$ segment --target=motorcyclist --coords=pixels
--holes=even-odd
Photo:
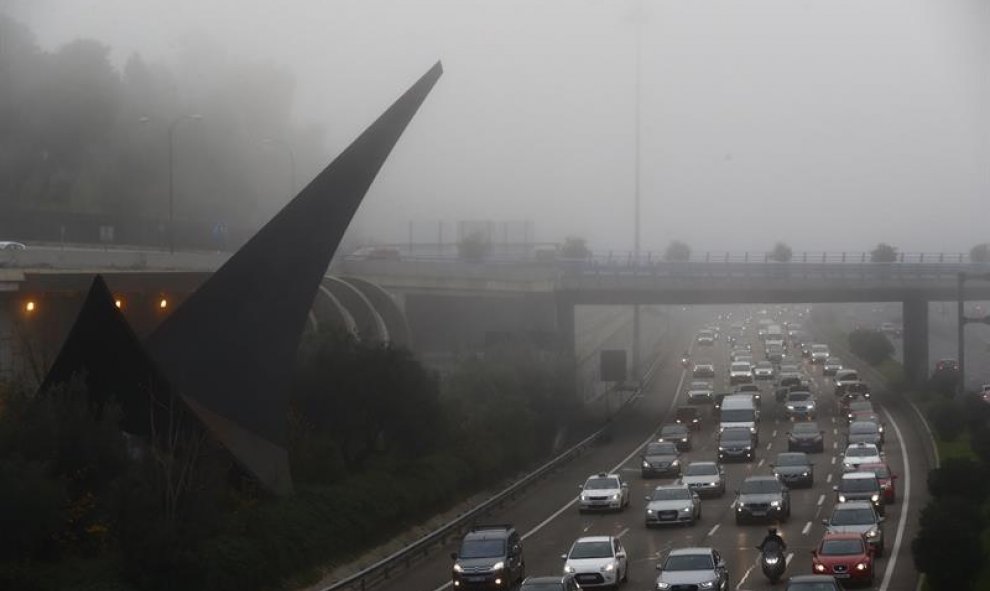
[[[778,533],[776,527],[769,527],[767,536],[766,536],[758,547],[761,552],[765,554],[776,551],[782,553],[786,550],[787,546],[782,537]]]

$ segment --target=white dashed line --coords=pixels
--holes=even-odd
[[[624,536],[629,530],[629,528],[625,528],[619,532],[616,536],[618,538],[620,538]]]
[[[837,449],[838,445],[838,443],[837,441],[833,441],[833,448],[836,449]]]
[[[836,457],[833,456],[831,459],[831,464],[836,464]]]
[[[836,435],[838,435],[838,429],[836,428],[833,429],[833,434]]]
[[[831,473],[829,473],[826,478],[826,483],[831,483],[831,482],[833,478],[833,474]]]
[[[757,468],[758,468],[762,467],[765,461],[765,459],[760,459],[758,463],[757,464]]]
[[[765,449],[770,450],[772,446],[772,442],[768,442]]]
[[[819,506],[822,506],[826,498],[824,494],[821,494],[817,502],[818,507]]]
[[[809,532],[811,528],[812,522],[810,521],[809,520],[801,531],[802,535],[807,535]]]
[[[777,430],[773,430],[772,433],[772,437],[776,437],[778,432]]]
[[[716,531],[720,528],[720,524],[716,524],[711,528],[707,534],[707,538],[713,536]]]
[[[785,560],[785,565],[789,565],[794,556],[794,554],[792,553],[788,553]]]

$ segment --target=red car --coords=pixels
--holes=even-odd
[[[846,583],[860,582],[871,586],[874,580],[874,552],[861,533],[825,533],[818,547],[812,551],[812,571],[816,574],[830,575]]]
[[[892,472],[888,464],[884,463],[877,463],[875,464],[861,464],[857,471],[874,472],[880,484],[882,492],[884,496],[884,504],[888,505],[894,503],[896,499],[896,491],[895,482],[897,475]]]

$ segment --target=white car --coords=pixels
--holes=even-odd
[[[589,477],[584,484],[579,487],[582,491],[579,498],[579,511],[612,510],[621,510],[629,505],[629,491],[628,484],[617,474],[600,473]]]
[[[716,496],[720,497],[725,494],[726,487],[724,471],[721,465],[715,462],[705,461],[699,461],[688,464],[682,471],[682,476],[680,482],[686,485],[700,496]]]
[[[771,362],[764,361],[756,364],[753,370],[754,379],[763,380],[773,379],[775,376],[775,371]]]
[[[848,446],[842,457],[842,467],[844,472],[858,471],[859,466],[863,464],[876,464],[885,462],[883,456],[879,449],[876,445],[867,443],[855,443]]]
[[[701,501],[697,492],[691,490],[688,485],[683,484],[662,485],[655,488],[651,495],[646,496],[645,524],[648,528],[655,525],[672,524],[684,524],[695,525],[701,517]]]
[[[698,378],[711,378],[715,377],[715,366],[710,362],[698,362],[693,369],[693,377]]]
[[[753,375],[752,368],[749,362],[744,361],[742,362],[735,362],[731,363],[729,373],[729,380],[731,384],[751,383],[753,379]]]
[[[662,564],[657,566],[659,573],[654,588],[661,591],[676,589],[692,589],[708,591],[729,591],[729,575],[725,561],[717,551],[711,548],[679,548],[671,551]]]
[[[573,576],[574,580],[584,589],[599,587],[617,588],[620,583],[626,582],[628,565],[626,552],[619,539],[613,536],[590,536],[577,539],[566,554],[561,556],[565,561],[563,569],[565,574]]]
[[[703,381],[695,381],[690,383],[687,393],[688,402],[692,404],[701,404],[712,403],[714,392],[711,382]]]
[[[854,369],[839,369],[834,375],[834,386],[837,387],[853,383],[859,382],[860,380],[858,372]]]
[[[828,345],[822,344],[812,344],[810,350],[810,358],[813,364],[823,364],[831,355]]]
[[[26,245],[22,243],[13,241],[0,241],[0,250],[10,251],[21,250],[26,250]]]

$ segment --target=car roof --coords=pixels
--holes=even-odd
[[[659,490],[669,490],[674,489],[681,490],[689,488],[687,484],[679,483],[673,483],[669,484],[659,485],[653,488],[654,491]]]
[[[589,480],[593,478],[619,478],[619,475],[615,473],[599,473],[591,475],[586,478]]]
[[[575,540],[574,544],[586,542],[611,542],[614,536],[587,536],[583,537],[580,537],[576,540]]]
[[[831,532],[827,531],[823,534],[822,541],[833,539],[852,539],[863,540],[863,534],[859,533],[849,532]]]
[[[869,501],[846,501],[835,505],[834,510],[868,509],[873,509],[873,504]]]
[[[792,576],[788,579],[788,583],[824,582],[835,583],[835,578],[830,575],[807,574],[805,575],[800,575]]]
[[[871,472],[857,471],[843,474],[841,478],[844,480],[871,479],[871,480],[876,478],[875,474]]]
[[[750,481],[758,481],[771,480],[776,482],[780,482],[779,481],[778,477],[774,475],[752,475],[745,478],[743,482]]]
[[[877,445],[871,443],[861,442],[859,443],[854,443],[847,446],[847,450],[853,448],[871,448],[878,451]]]
[[[689,462],[689,465],[699,465],[697,466],[708,465],[717,466],[719,462],[711,461],[692,461],[694,462]]]
[[[713,551],[711,547],[687,547],[671,550],[668,556],[690,555],[697,554],[709,554]]]

